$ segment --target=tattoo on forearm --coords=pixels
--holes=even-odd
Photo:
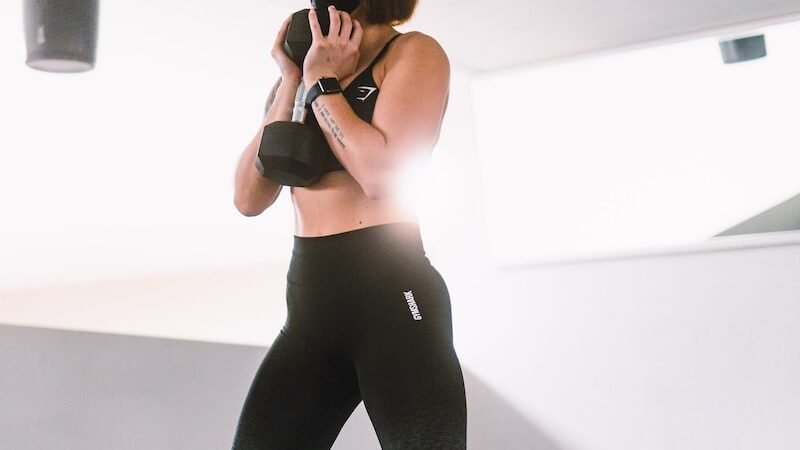
[[[335,121],[330,112],[325,105],[315,102],[315,105],[320,113],[320,115],[334,138],[339,144],[343,150],[346,150],[346,146],[344,142],[344,134],[336,121]]]

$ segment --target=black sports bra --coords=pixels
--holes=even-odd
[[[397,34],[389,40],[369,66],[363,71],[343,90],[343,94],[357,116],[366,122],[371,123],[377,98],[379,94],[379,89],[373,77],[373,68],[385,55],[388,51],[391,43],[402,34]],[[325,155],[322,170],[322,174],[345,169],[336,157],[328,145],[324,148]],[[321,132],[322,132],[314,114],[310,110],[306,120],[306,125],[317,128]]]

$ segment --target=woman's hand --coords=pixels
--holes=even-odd
[[[309,20],[313,39],[313,43],[304,61],[303,78],[306,86],[311,86],[323,77],[332,77],[342,80],[353,74],[357,67],[359,60],[359,47],[363,34],[363,28],[359,22],[351,19],[349,14],[337,10],[332,5],[329,9],[330,17],[330,30],[327,36],[323,35],[315,10],[311,9],[309,13]]]
[[[302,75],[300,69],[289,57],[285,52],[284,48],[284,44],[288,30],[292,17],[290,16],[283,24],[276,38],[276,40],[271,51],[271,55],[278,65],[281,73],[281,78],[284,80],[300,80]]]

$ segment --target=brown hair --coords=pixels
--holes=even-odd
[[[376,25],[381,24],[398,25],[406,22],[412,17],[419,0],[362,0],[360,6],[365,22]]]

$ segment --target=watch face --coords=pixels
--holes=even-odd
[[[334,93],[341,92],[341,88],[339,83],[336,78],[323,78],[319,80],[319,84],[321,88],[323,93]]]

